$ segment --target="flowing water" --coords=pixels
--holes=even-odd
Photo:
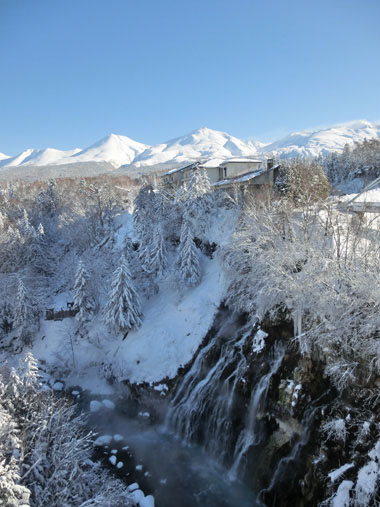
[[[280,367],[284,354],[284,346],[276,345],[261,363],[252,360],[252,326],[241,322],[234,316],[225,312],[217,324],[217,330],[198,354],[189,370],[183,377],[169,406],[164,424],[160,426],[145,423],[139,418],[129,418],[121,408],[102,416],[98,414],[93,418],[93,423],[102,433],[121,433],[132,452],[133,458],[124,460],[131,463],[127,472],[124,468],[117,473],[129,484],[132,478],[138,482],[146,494],[154,494],[157,507],[250,507],[261,505],[251,490],[244,485],[244,480],[252,471],[256,449],[265,439],[266,435],[261,420],[265,418],[267,395],[273,377]],[[111,449],[103,451],[107,458]]]
[[[198,446],[184,446],[180,440],[171,435],[163,432],[162,426],[148,425],[136,419],[126,417],[116,410],[103,415],[97,414],[92,417],[92,425],[102,434],[120,434],[126,438],[118,444],[114,442],[109,446],[105,460],[107,462],[110,450],[119,448],[118,459],[124,462],[124,468],[116,472],[128,485],[136,481],[146,494],[152,494],[155,498],[155,507],[254,507],[260,505],[251,491],[241,483],[227,480],[228,471],[211,459],[203,449]],[[127,444],[132,455],[132,469],[126,465],[128,458],[121,449]],[[142,471],[136,471],[134,467],[142,465]]]

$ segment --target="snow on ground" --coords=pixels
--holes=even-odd
[[[213,260],[200,253],[203,277],[199,286],[190,289],[181,287],[180,281],[176,280],[174,271],[170,272],[165,280],[161,280],[159,293],[149,299],[142,300],[142,308],[144,316],[141,328],[130,332],[124,341],[122,334],[114,335],[103,325],[101,312],[89,326],[90,332],[89,337],[82,337],[77,333],[78,323],[75,318],[67,318],[60,321],[41,321],[41,328],[33,347],[33,354],[48,365],[50,370],[56,366],[56,375],[65,379],[67,385],[73,386],[78,385],[95,393],[106,395],[112,391],[105,379],[104,369],[109,365],[113,374],[117,380],[128,380],[133,383],[149,382],[153,383],[175,376],[179,368],[190,361],[213,322],[214,317],[225,294],[225,281],[220,256],[216,253]],[[236,216],[232,211],[219,209],[213,218],[207,234],[208,240],[222,246],[228,243],[235,227]],[[119,216],[115,225],[118,229],[115,247],[121,254],[126,235],[133,236],[133,225],[131,215],[126,213]],[[70,297],[69,293],[62,293],[55,298],[51,305],[57,308],[65,307]]]
[[[380,188],[374,188],[376,189],[369,190],[365,192],[357,198],[354,202],[380,202]],[[345,202],[350,200],[354,198],[362,189],[357,190],[357,188],[355,188],[353,192],[353,193],[345,195],[340,197],[340,200],[345,201]]]
[[[119,341],[112,344],[110,354],[113,358],[114,370],[119,378],[127,379],[135,383],[160,381],[167,376],[171,378],[176,375],[178,368],[190,361],[205,335],[211,326],[216,312],[224,294],[224,278],[218,261],[203,258],[204,277],[200,285],[187,291],[183,296],[170,287],[163,293],[159,293],[143,308],[144,318],[142,327],[136,331],[131,331],[125,341]]]

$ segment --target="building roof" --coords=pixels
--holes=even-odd
[[[260,163],[264,162],[262,160],[247,158],[239,157],[236,157],[232,158],[223,160],[223,163],[247,163],[249,162]]]
[[[225,159],[221,158],[216,158],[208,159],[204,161],[197,161],[182,167],[176,168],[169,171],[163,174],[162,177],[193,168],[197,166],[204,168],[217,168],[227,163],[245,163],[249,162],[260,163],[264,162],[261,160],[247,158],[237,157]]]
[[[247,173],[230,178],[225,179],[212,184],[213,187],[218,187],[230,184],[237,183],[243,183],[253,179],[267,172],[272,171],[280,167],[280,165],[277,165],[269,169],[261,169],[254,171],[247,172]]]
[[[163,176],[171,175],[171,174],[189,169],[194,167],[199,164],[197,163],[199,162],[195,162],[190,164],[189,165],[173,169],[167,172],[162,175]]]

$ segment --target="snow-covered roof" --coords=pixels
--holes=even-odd
[[[181,167],[173,169],[163,174],[162,176],[165,176],[170,175],[174,173],[183,171],[194,167],[198,164],[197,163],[194,163]]]
[[[233,183],[243,183],[255,178],[259,176],[264,173],[268,172],[280,167],[281,166],[277,165],[269,169],[260,169],[255,171],[251,171],[246,173],[245,174],[230,178],[225,179],[212,184],[213,187],[217,187]]]
[[[251,162],[258,163],[262,163],[262,160],[253,159],[249,158],[235,157],[233,158],[212,158],[204,161],[194,162],[185,166],[173,169],[163,174],[163,176],[171,175],[172,174],[186,170],[194,168],[199,165],[199,167],[207,169],[208,168],[216,168],[220,167],[224,164],[229,163],[247,163]]]
[[[262,163],[262,160],[248,158],[244,158],[240,157],[241,158],[236,157],[234,158],[232,158],[223,160],[223,163],[247,163],[251,162],[258,163]],[[220,165],[222,165],[221,163]]]

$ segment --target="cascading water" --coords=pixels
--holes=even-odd
[[[259,425],[257,423],[257,416],[264,406],[271,379],[280,366],[284,353],[284,347],[274,347],[273,357],[269,362],[269,370],[262,376],[259,371],[252,372],[252,364],[247,358],[252,348],[252,325],[238,325],[236,317],[228,316],[219,330],[200,352],[178,389],[169,409],[166,421],[166,428],[173,431],[187,443],[196,442],[202,444],[208,454],[227,467],[231,467],[229,477],[234,480],[243,476],[247,451],[260,441]],[[248,381],[255,376],[251,393],[244,397],[241,393],[247,390]]]
[[[276,373],[282,361],[284,354],[284,347],[277,347],[274,352],[274,358],[271,363],[269,371],[266,375],[262,376],[258,383],[252,391],[249,409],[245,426],[241,432],[235,445],[234,460],[229,475],[230,478],[236,480],[240,470],[244,464],[246,455],[251,446],[258,445],[260,440],[260,435],[258,431],[257,419],[260,411],[265,403],[267,393],[272,376]]]

